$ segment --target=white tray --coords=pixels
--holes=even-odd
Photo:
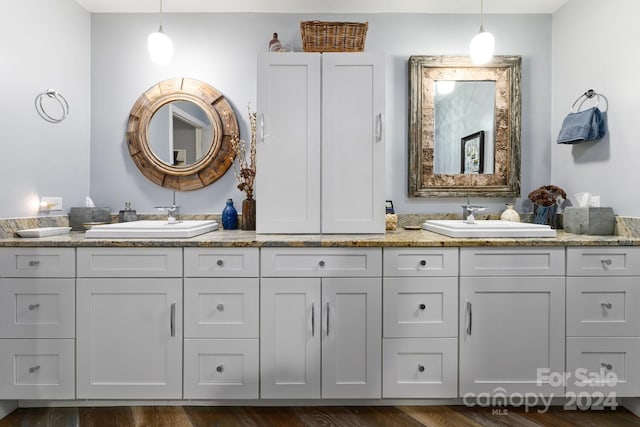
[[[44,228],[39,228],[19,230],[17,232],[21,237],[25,238],[32,238],[52,236],[57,235],[67,234],[71,231],[71,227],[42,227]]]

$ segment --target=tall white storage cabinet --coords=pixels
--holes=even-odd
[[[384,106],[384,55],[363,53],[291,53],[287,54],[269,53],[258,57],[258,128],[256,195],[257,203],[257,233],[384,233]]]

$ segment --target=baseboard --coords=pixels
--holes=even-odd
[[[623,398],[622,405],[624,407],[631,412],[637,416],[640,417],[640,398]]]
[[[18,402],[16,401],[0,401],[0,419],[4,418],[5,417],[15,410],[18,406]]]

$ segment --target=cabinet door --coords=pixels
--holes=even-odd
[[[261,378],[261,398],[320,398],[320,303],[320,278],[262,278],[261,283],[261,320],[260,324],[261,362],[260,370]]]
[[[381,278],[327,278],[322,281],[323,310],[322,377],[322,398],[381,398]]]
[[[385,233],[384,200],[385,193],[384,134],[384,71],[385,67],[384,56],[372,54],[334,53],[336,54],[322,54],[322,233]]]
[[[133,399],[138,398],[182,398],[182,280],[175,278],[160,278],[116,279],[95,278],[77,280],[77,398]]]
[[[565,323],[564,317],[565,289],[563,277],[461,277],[460,282],[460,396],[470,393],[525,393],[562,394],[564,389],[554,389],[544,377],[538,382],[539,369],[548,373],[564,373],[564,345]]]
[[[257,233],[318,233],[320,229],[320,66],[321,55],[316,54],[294,53],[285,55],[272,53],[258,55],[257,123],[258,129],[256,195],[258,205],[256,229]]]

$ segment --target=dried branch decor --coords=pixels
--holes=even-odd
[[[239,138],[239,135],[232,135],[231,140],[232,147],[236,154],[234,165],[235,174],[239,184],[236,186],[239,190],[245,192],[247,199],[253,199],[254,184],[256,172],[256,113],[251,110],[250,102],[247,107],[248,111],[251,131],[251,137],[249,151],[249,157],[247,160],[247,149],[245,141]]]

